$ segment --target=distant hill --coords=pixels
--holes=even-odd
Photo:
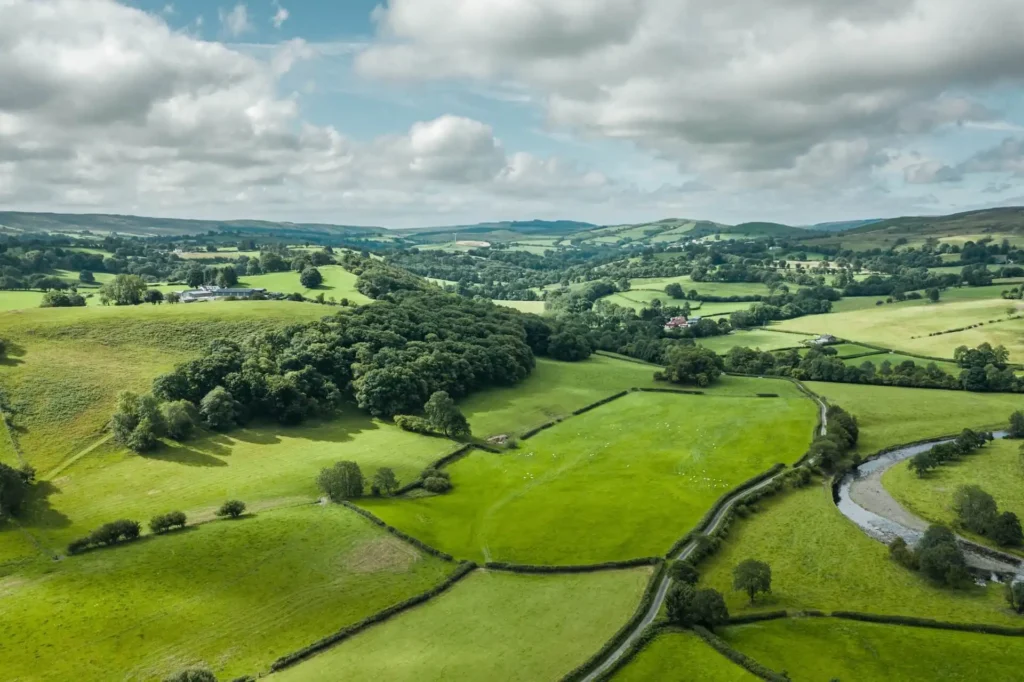
[[[840,232],[854,229],[875,223],[880,222],[882,219],[868,219],[864,220],[841,221],[820,223],[809,226],[805,229],[821,232]]]
[[[807,237],[808,229],[783,224],[768,222],[747,222],[724,228],[721,232],[729,234],[740,234],[755,237]]]
[[[579,232],[593,229],[599,226],[590,223],[566,220],[546,221],[537,219],[528,221],[505,221],[452,226],[431,227],[393,230],[393,234],[417,243],[443,243],[465,238],[477,241],[502,242],[537,236],[567,237]]]

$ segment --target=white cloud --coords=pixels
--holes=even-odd
[[[288,20],[290,14],[288,10],[280,5],[277,1],[272,4],[277,9],[271,20],[271,22],[276,29],[280,29],[284,22]]]
[[[254,28],[249,18],[247,5],[239,1],[231,10],[219,9],[218,14],[221,25],[224,31],[231,37],[237,37],[252,30]]]

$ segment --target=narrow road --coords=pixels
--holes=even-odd
[[[639,637],[642,633],[656,618],[665,600],[671,581],[670,576],[666,575],[662,578],[650,607],[642,619],[619,646],[596,668],[584,678],[584,682],[593,682],[618,661]],[[766,487],[788,470],[784,470],[748,489],[734,493],[705,527],[702,531],[705,535],[715,531],[735,505],[749,494]],[[827,404],[807,392],[806,394],[819,405],[820,415],[820,434],[825,435],[827,428]],[[695,539],[684,546],[673,559],[680,560],[688,558],[698,545]]]

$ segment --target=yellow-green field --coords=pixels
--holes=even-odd
[[[321,293],[328,297],[332,297],[339,301],[344,297],[354,304],[364,304],[372,301],[356,289],[357,276],[337,265],[318,266],[323,278],[323,283],[315,289],[308,289],[301,284],[299,272],[291,271],[244,277],[238,285],[243,287],[264,288],[271,292],[288,294],[298,293],[311,298]]]
[[[703,346],[723,355],[727,353],[732,347],[745,347],[767,351],[797,347],[804,347],[802,342],[815,337],[809,335],[779,332],[771,329],[753,329],[736,331],[726,335],[702,338],[697,340],[698,345]]]
[[[525,313],[530,313],[539,315],[543,315],[545,311],[545,301],[522,301],[500,300],[491,301],[497,305],[515,309]]]
[[[759,678],[732,662],[707,644],[696,635],[688,631],[674,631],[660,634],[638,653],[636,657],[613,676],[614,682],[647,682],[653,680],[672,680],[678,682],[756,682]]]

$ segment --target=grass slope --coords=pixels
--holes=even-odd
[[[104,681],[115,679],[160,679],[185,666],[205,663],[224,680],[266,669],[275,658],[441,582],[453,566],[421,554],[344,508],[306,505],[233,521],[222,521],[128,546],[90,552],[56,564],[51,562],[0,580],[0,649],[4,679]]]
[[[1024,518],[1024,460],[1019,453],[1020,440],[995,440],[971,455],[937,468],[922,480],[905,465],[897,465],[883,475],[883,485],[902,505],[924,519],[953,526],[958,518],[952,508],[953,496],[960,485],[977,485],[994,497],[1001,511],[1011,511]],[[995,546],[992,542],[978,536],[971,536],[978,541]]]
[[[631,661],[611,678],[616,682],[646,682],[652,680],[673,680],[677,682],[756,682],[759,678],[729,660],[708,645],[696,635],[688,632],[668,632],[661,634],[651,642]]]
[[[1021,408],[1021,397],[1013,394],[997,394],[816,382],[808,382],[807,386],[830,402],[839,405],[857,417],[860,427],[860,438],[856,451],[865,455],[874,453],[883,448],[958,432],[964,428],[991,428],[1003,426],[1013,411]]]
[[[494,680],[517,681],[556,680],[587,659],[624,623],[635,608],[649,576],[649,568],[570,575],[523,575],[477,571],[436,599],[373,628],[290,669],[269,677],[276,682],[334,682],[341,675],[350,680],[386,679],[425,682],[436,680]]]
[[[356,289],[357,276],[338,265],[318,266],[323,278],[323,283],[314,289],[305,288],[299,280],[300,273],[292,271],[245,277],[238,285],[256,288],[264,288],[269,291],[288,294],[299,293],[307,297],[313,297],[320,293],[338,300],[346,298],[353,304],[364,304],[372,301]]]
[[[924,578],[890,560],[885,546],[866,535],[835,508],[829,489],[815,486],[787,494],[764,503],[765,512],[735,524],[721,550],[701,566],[702,585],[720,590],[726,597],[730,613],[735,615],[781,609],[803,610],[807,609],[842,610],[931,618],[950,621],[1020,625],[1020,618],[1006,608],[1000,585],[959,590],[936,588]],[[760,596],[751,606],[746,594],[732,590],[732,569],[748,557],[768,562],[772,569],[772,594]]]
[[[733,646],[774,670],[787,670],[793,682],[821,682],[832,679],[866,682],[965,682],[975,680],[990,682],[1012,682],[1020,679],[1020,661],[1024,659],[1024,640],[1017,638],[815,618],[780,620],[726,628],[721,635]]]
[[[737,346],[746,347],[768,351],[785,348],[800,347],[802,341],[813,337],[809,335],[786,333],[765,329],[754,329],[742,331],[736,331],[726,335],[702,338],[697,340],[699,345],[709,348],[717,353],[724,355],[732,348]]]
[[[403,499],[364,500],[360,503],[396,527],[462,558],[537,564],[584,564],[662,554],[701,518],[712,503],[732,487],[781,461],[791,463],[804,453],[817,415],[813,403],[784,381],[758,383],[760,390],[786,395],[779,399],[634,393],[544,431],[520,445],[519,449],[499,454],[476,452],[449,467],[455,490],[448,495]],[[765,444],[766,434],[771,433],[771,446]]]
[[[631,291],[644,290],[653,290],[664,294],[665,287],[671,283],[679,283],[687,293],[696,289],[700,294],[712,296],[740,296],[765,295],[769,294],[769,288],[764,283],[693,281],[688,274],[674,277],[646,278],[636,278],[630,280]],[[665,301],[666,296],[661,300]]]

